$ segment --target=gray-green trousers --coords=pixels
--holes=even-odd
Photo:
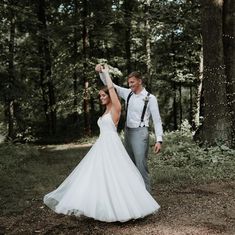
[[[150,184],[149,173],[147,163],[147,159],[149,144],[149,136],[148,129],[147,127],[131,128],[126,127],[125,130],[125,139],[124,141],[125,147],[129,155],[136,166],[140,172],[144,180],[146,187],[146,188],[150,193],[151,187],[150,189]]]

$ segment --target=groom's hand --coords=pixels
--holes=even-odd
[[[159,142],[157,142],[154,147],[154,151],[155,153],[159,153],[161,149],[161,145],[163,145]]]

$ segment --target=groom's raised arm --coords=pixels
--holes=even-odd
[[[118,95],[125,100],[126,100],[131,90],[127,88],[121,87],[117,85],[114,82],[113,84],[114,86],[117,91]],[[100,67],[98,67],[103,65],[98,64],[96,67],[96,71],[99,71],[99,74],[100,78],[104,85],[108,85],[106,83],[106,77],[108,76],[110,77],[109,73],[107,69],[100,69]]]

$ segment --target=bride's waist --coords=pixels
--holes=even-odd
[[[113,134],[117,134],[117,131],[115,130],[110,130],[104,129],[102,130],[101,128],[100,132],[100,136],[102,134],[108,134],[106,133]]]

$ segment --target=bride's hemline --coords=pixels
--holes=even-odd
[[[74,210],[76,209],[69,210],[66,212],[57,211],[56,208],[47,204],[45,204],[45,205],[56,213],[58,214],[62,214],[68,216],[75,216],[77,218],[81,218],[83,217],[93,219],[97,221],[109,223],[113,223],[118,222],[124,223],[132,220],[133,221],[145,218],[145,217],[156,214],[160,209],[160,206],[151,212],[148,213],[148,214],[138,217],[134,217],[121,220],[115,219],[117,220],[111,219],[113,220],[107,220],[93,217],[88,215],[84,212],[80,210]]]

